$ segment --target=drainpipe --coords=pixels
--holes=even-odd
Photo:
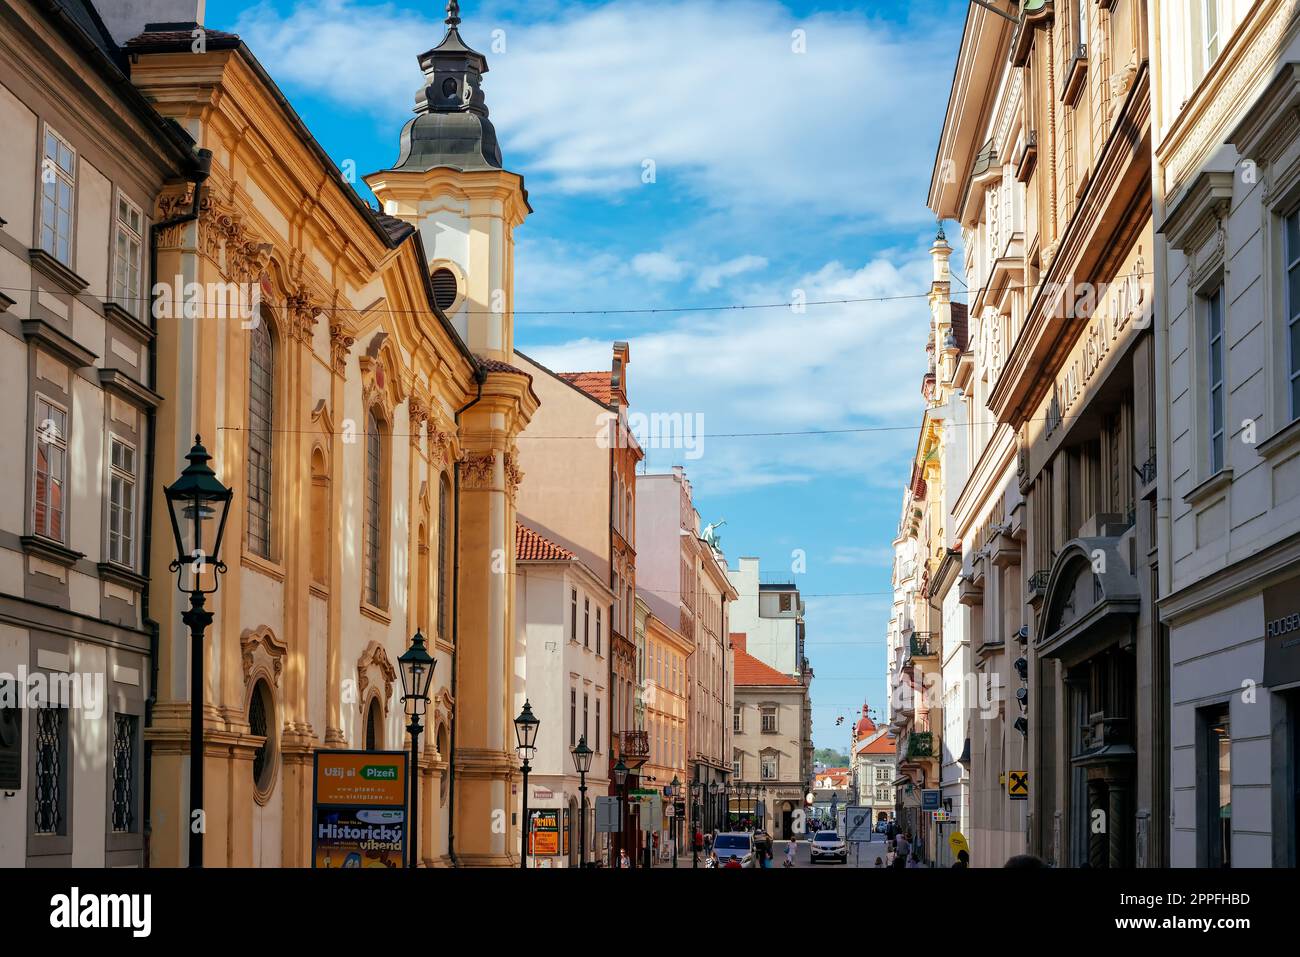
[[[144,486],[150,506],[144,510],[142,530],[142,554],[146,573],[141,596],[141,609],[143,625],[149,634],[150,652],[150,668],[149,691],[145,701],[145,728],[150,727],[157,696],[160,626],[150,615],[150,600],[151,576],[147,574],[152,542],[152,494],[154,487],[156,459],[156,411],[149,408],[145,418],[146,448]],[[154,224],[150,230],[148,279],[150,291],[157,279],[157,238],[160,230],[194,221],[198,218],[203,186],[210,173],[212,154],[209,149],[199,149],[196,154],[192,172],[193,198],[191,209],[188,213]],[[142,777],[143,803],[143,867],[149,867],[152,824],[151,788],[152,741],[145,741]],[[156,342],[150,344],[148,355],[149,370],[148,385],[151,389],[156,386],[157,363],[157,349]],[[151,309],[149,326],[156,330],[156,322]],[[152,305],[152,295],[146,300]]]
[[[460,512],[461,497],[459,469],[455,469],[453,477],[453,560],[452,663],[451,692],[453,703],[450,725],[448,767],[448,855],[455,867],[457,863],[455,849],[455,794],[454,781],[456,768],[455,755],[458,701],[457,696],[459,632]],[[454,418],[458,436],[461,416],[481,400],[483,387],[487,374],[482,365],[476,365],[473,375],[478,388],[475,398],[455,412]]]

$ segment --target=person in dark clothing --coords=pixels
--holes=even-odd
[[[958,852],[956,861],[951,865],[952,869],[962,869],[969,868],[969,855],[967,851],[963,849]]]
[[[1004,865],[1004,868],[1044,868],[1047,866],[1043,860],[1032,854],[1021,854],[1009,858]]]

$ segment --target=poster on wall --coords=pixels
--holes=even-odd
[[[529,843],[529,854],[539,856],[554,856],[569,853],[569,814],[567,808],[561,809],[534,809],[529,813],[533,820]],[[561,841],[564,847],[561,852]]]
[[[407,840],[406,809],[407,756],[405,752],[347,751],[324,750],[315,752],[313,804],[312,866],[318,868],[402,868],[405,862]]]

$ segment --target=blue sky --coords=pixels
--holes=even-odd
[[[462,2],[462,36],[490,60],[484,90],[508,168],[524,175],[535,212],[517,233],[516,346],[555,369],[607,368],[613,339],[632,344],[628,381],[634,410],[703,414],[703,456],[687,459],[683,450],[651,449],[649,471],[685,465],[704,521],[727,519],[721,538],[728,557],[759,556],[765,572],[789,571],[795,549],[806,554],[807,572],[796,578],[806,597],[808,649],[812,664],[815,745],[847,749],[850,720],[866,698],[883,713],[891,547],[920,412],[932,219],[924,203],[966,8],[966,1],[833,3],[720,0]],[[360,175],[391,165],[421,77],[415,56],[441,39],[443,4],[341,0],[244,4],[209,0],[205,24],[241,34],[340,168],[351,160]],[[788,302],[802,295],[808,300],[884,298],[888,301],[772,309],[674,312],[684,307]],[[881,429],[823,436],[725,437],[722,433]],[[667,309],[653,314],[530,315],[532,310]],[[646,161],[653,161],[654,182],[643,182]]]

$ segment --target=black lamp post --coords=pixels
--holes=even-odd
[[[627,801],[626,784],[629,771],[621,757],[614,767],[614,774],[617,790],[620,796],[620,820],[624,825],[627,819],[626,810],[622,803]],[[620,853],[625,846],[626,835],[621,827],[618,844]],[[620,857],[616,855],[614,865],[616,869],[621,868]]]
[[[425,714],[429,700],[429,691],[437,661],[427,652],[423,634],[417,629],[409,649],[398,658],[403,691],[403,701],[406,715],[411,720],[407,728],[411,739],[409,833],[410,848],[408,867],[417,868],[419,857],[418,805],[419,765],[418,741],[421,731],[421,717]]]
[[[529,701],[526,699],[520,714],[514,721],[517,739],[517,751],[522,763],[522,775],[523,781],[521,827],[522,831],[521,848],[521,868],[526,869],[530,824],[528,802],[528,776],[531,769],[529,762],[535,757],[535,742],[540,722],[532,713]]]
[[[190,607],[182,613],[182,621],[191,631],[190,741],[190,806],[189,867],[203,867],[203,774],[204,636],[214,614],[206,608],[206,596],[215,593],[227,566],[218,557],[234,490],[221,484],[208,462],[212,459],[196,434],[195,444],[186,457],[189,463],[175,483],[164,488],[178,557],[169,562],[169,570],[177,574],[177,588],[190,596]],[[191,573],[190,588],[185,585],[185,569]],[[209,569],[211,573],[210,585],[204,582]]]
[[[580,738],[578,745],[571,752],[576,770],[580,776],[580,828],[579,867],[585,867],[586,861],[586,822],[587,816],[585,775],[589,772],[594,752],[588,747],[584,733]]]
[[[699,822],[701,782],[695,781],[690,785],[691,799],[691,813],[690,817],[693,869],[698,867],[698,858],[699,846],[694,834],[698,831],[703,832]]]
[[[672,854],[673,858],[672,866],[675,870],[678,865],[677,861],[681,835],[681,816],[677,814],[676,804],[678,796],[681,792],[681,783],[676,773],[670,784],[674,806],[674,813],[673,817],[674,831]],[[685,807],[684,801],[681,806]]]

